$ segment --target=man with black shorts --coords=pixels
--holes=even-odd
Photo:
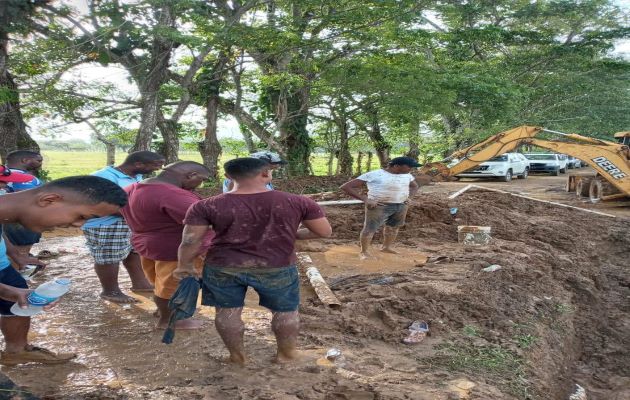
[[[268,162],[253,158],[237,158],[224,164],[226,176],[234,181],[235,185],[232,191],[195,203],[187,212],[181,244],[179,248],[179,264],[173,275],[179,278],[196,275],[194,262],[207,231],[211,228],[215,233],[211,247],[207,254],[202,275],[202,304],[216,307],[215,326],[230,353],[230,361],[239,364],[246,362],[243,340],[244,326],[241,316],[247,288],[252,287],[259,295],[260,305],[271,310],[273,314],[271,326],[277,341],[277,362],[293,361],[298,355],[296,346],[299,329],[299,283],[294,246],[295,240],[325,237],[331,236],[332,231],[322,209],[312,200],[302,196],[268,189],[272,176]],[[301,223],[305,227],[298,230]]]

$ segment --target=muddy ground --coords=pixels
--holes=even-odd
[[[567,399],[578,383],[586,389],[589,400],[620,400],[630,398],[630,279],[627,272],[630,247],[630,219],[605,217],[496,193],[470,191],[451,201],[446,196],[466,183],[452,183],[426,187],[410,209],[407,226],[400,232],[400,255],[378,254],[378,259],[362,262],[357,259],[355,242],[362,223],[361,206],[326,207],[335,231],[333,239],[306,244],[300,248],[311,256],[343,304],[341,311],[323,307],[304,279],[300,344],[308,359],[287,367],[271,364],[275,344],[269,328],[269,313],[257,306],[255,295],[249,296],[246,309],[246,345],[252,360],[244,369],[224,363],[225,352],[214,329],[212,309],[203,308],[199,317],[207,320],[206,328],[198,332],[178,332],[172,345],[160,344],[161,332],[154,330],[153,306],[146,296],[138,306],[117,306],[98,299],[98,285],[80,237],[48,238],[44,247],[70,251],[51,262],[50,270],[39,281],[55,276],[71,276],[75,282],[73,290],[53,312],[33,318],[32,342],[60,350],[79,352],[79,359],[67,365],[51,367],[30,365],[2,369],[12,380],[39,396],[50,399],[536,399]],[[464,247],[457,242],[457,225],[492,226],[492,244],[480,247]],[[527,184],[514,181],[508,189],[560,200],[564,195],[542,179],[530,179]],[[424,320],[430,325],[430,336],[416,346],[401,344],[411,321]],[[346,359],[344,365],[332,365],[322,357],[332,347],[341,349]],[[495,272],[480,271],[493,263],[503,267]],[[451,207],[459,208],[455,217],[448,212]],[[329,193],[319,198],[341,198]]]

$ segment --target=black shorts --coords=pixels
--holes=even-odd
[[[13,287],[27,289],[28,287],[27,283],[20,273],[15,270],[12,266],[8,266],[0,271],[0,283]],[[0,299],[0,315],[10,316],[14,315],[9,309],[16,303],[2,299]]]
[[[19,224],[4,224],[3,227],[4,233],[11,243],[17,246],[26,246],[35,244],[40,242],[41,237],[41,233],[35,232],[28,229]]]

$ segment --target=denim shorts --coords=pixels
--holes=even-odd
[[[0,271],[0,283],[10,286],[18,288],[27,289],[28,287],[27,283],[20,273],[15,270],[12,266],[8,266]],[[15,315],[9,309],[16,303],[6,300],[0,299],[0,315],[7,316]]]
[[[299,306],[300,296],[298,272],[296,266],[277,268],[225,268],[209,266],[205,266],[203,271],[202,286],[202,304],[219,308],[234,308],[243,307],[247,288],[252,287],[259,295],[259,304],[275,312],[285,312],[296,311]]]
[[[404,225],[408,207],[406,203],[389,203],[387,204],[380,204],[371,209],[366,206],[365,209],[365,214],[364,231],[374,233],[384,224],[390,227],[399,227]]]
[[[39,242],[41,238],[41,233],[35,232],[28,229],[19,224],[4,224],[3,229],[4,233],[11,243],[17,246],[27,246],[35,244]]]

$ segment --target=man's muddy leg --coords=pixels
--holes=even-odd
[[[134,303],[138,301],[122,292],[118,284],[119,263],[111,264],[94,264],[96,273],[101,284],[102,288],[101,296],[103,299],[117,303]]]
[[[398,254],[392,247],[396,239],[399,229],[398,227],[385,226],[383,232],[383,246],[381,251],[387,253]]]
[[[362,259],[366,259],[370,257],[369,249],[375,232],[369,232],[364,229],[361,231],[360,238],[360,243],[361,247],[360,258]]]
[[[0,328],[5,340],[5,351],[8,353],[17,353],[25,350],[28,343],[28,335],[31,317],[11,316],[7,317],[0,317]]]
[[[246,361],[243,338],[244,334],[244,324],[241,318],[243,307],[231,308],[216,308],[215,326],[225,345],[230,353],[230,361],[237,364],[244,364]]]
[[[161,329],[167,329],[169,321],[172,311],[168,308],[169,299],[161,298],[157,296],[154,296],[154,301],[157,307],[157,311],[156,312],[159,319],[157,323],[156,328]],[[203,321],[195,319],[189,318],[187,319],[179,320],[175,322],[174,328],[178,330],[199,329],[203,327]]]
[[[271,326],[277,341],[277,362],[287,362],[295,360],[298,356],[297,345],[297,339],[299,331],[300,323],[299,315],[298,311],[292,311],[290,312],[274,312],[273,314]]]

